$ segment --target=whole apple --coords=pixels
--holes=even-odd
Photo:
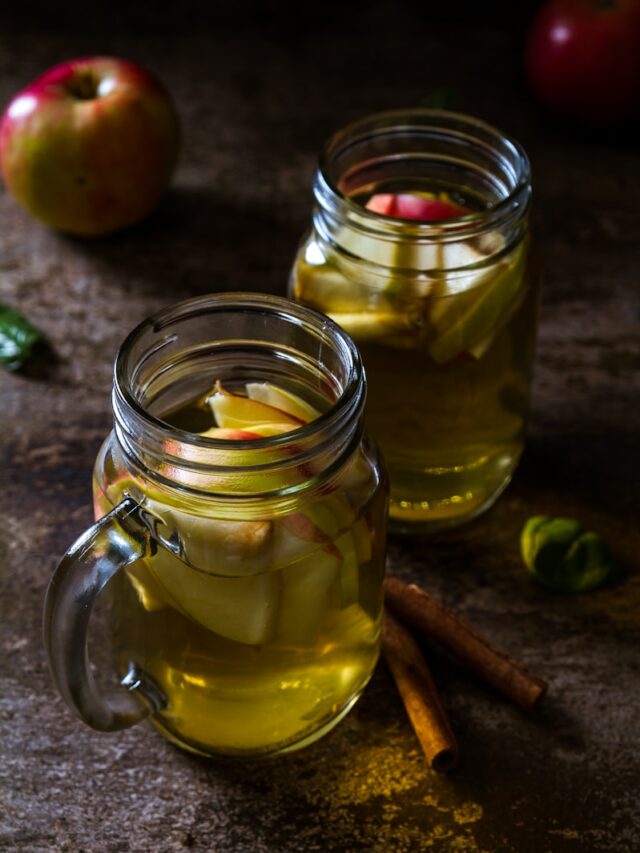
[[[532,23],[526,44],[525,65],[529,83],[541,102],[551,110],[587,125],[602,126],[620,124],[640,114],[640,0],[545,0]]]
[[[153,209],[168,186],[176,163],[179,146],[179,126],[176,112],[164,87],[150,72],[127,61],[107,56],[69,60],[49,70],[13,98],[0,118],[0,167],[8,189],[30,214],[51,227],[77,235],[101,235],[121,229],[141,220]]]

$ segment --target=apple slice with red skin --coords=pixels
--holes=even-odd
[[[233,441],[244,440],[251,440],[261,438],[261,434],[253,430],[251,431],[246,430],[217,427],[213,427],[200,434],[204,437],[222,440],[229,440]]]
[[[311,645],[316,639],[324,613],[323,603],[336,579],[340,578],[340,607],[357,601],[358,581],[358,560],[349,529],[341,535],[341,548],[337,545],[332,536],[348,516],[348,504],[332,509],[334,498],[327,496],[326,504],[310,506],[303,511],[293,512],[275,521],[273,550],[280,555],[276,563],[295,561],[284,572],[276,635],[279,642],[292,645]],[[223,410],[235,397],[237,403],[254,400],[263,405],[277,403],[281,410],[311,420],[320,413],[295,395],[270,383],[248,383],[246,388],[251,397],[245,398],[225,392],[219,382],[215,392],[221,396]],[[264,424],[264,428],[282,432],[295,428],[286,424]],[[238,406],[231,414],[235,417],[247,418],[247,408]],[[301,558],[300,545],[307,542],[311,547],[308,554]],[[262,427],[254,424],[245,434],[251,435]],[[259,410],[254,407],[248,410],[250,416]],[[220,433],[221,428],[215,428],[207,433]],[[228,408],[222,412],[223,417],[230,416]],[[231,436],[243,431],[229,430]],[[219,398],[214,404],[220,406]],[[214,407],[217,420],[219,415]]]
[[[394,200],[394,195],[389,193],[379,193],[373,195],[367,202],[365,206],[368,210],[381,215],[392,216],[394,215],[394,209],[395,205]]]
[[[185,568],[181,558],[161,547],[152,558],[135,565],[138,571],[129,578],[143,606],[151,611],[171,604],[204,627],[232,640],[253,645],[267,642],[275,635],[276,641],[293,646],[309,646],[315,642],[324,616],[325,604],[337,578],[348,590],[340,595],[342,607],[353,602],[357,596],[358,560],[349,540],[338,546],[335,539],[348,517],[348,506],[341,497],[334,508],[332,495],[287,516],[261,521],[228,521],[194,515],[178,506],[167,505],[162,498],[147,496],[148,506],[155,517],[163,521],[166,536],[178,535],[184,547],[184,559],[199,570],[184,584]],[[248,441],[261,436],[252,430],[215,427],[205,433],[213,437]],[[293,424],[256,424],[254,430],[273,429],[280,432],[293,429]],[[341,535],[340,542],[351,535],[350,530]],[[282,576],[273,570],[284,569]]]
[[[223,440],[253,440],[282,434],[290,431],[295,428],[291,424],[275,423],[253,424],[250,430],[212,427],[199,435],[205,437]]]
[[[367,209],[379,214],[391,217],[427,222],[445,221],[462,217],[470,213],[469,209],[452,202],[432,197],[426,194],[410,193],[402,193],[398,194],[374,194],[365,205]]]
[[[332,539],[317,525],[306,515],[301,512],[294,512],[280,519],[283,526],[297,537],[305,541],[312,543],[316,543],[323,546],[323,550],[337,559],[342,561],[342,555],[335,545]]]

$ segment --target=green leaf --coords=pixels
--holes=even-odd
[[[6,306],[0,305],[0,363],[10,370],[18,370],[29,360],[36,345],[44,340],[42,333],[23,315],[19,311]]]
[[[537,581],[551,591],[562,593],[586,592],[596,589],[613,580],[619,575],[619,568],[606,542],[594,532],[586,531],[577,520],[569,518],[553,518],[546,516],[535,516],[526,523],[521,534],[521,551],[524,563]]]

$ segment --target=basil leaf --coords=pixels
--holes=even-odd
[[[18,311],[7,306],[0,305],[0,363],[10,370],[18,370],[29,360],[36,345],[44,340],[42,333],[23,315]]]
[[[585,530],[577,520],[569,518],[554,518],[546,516],[535,516],[526,523],[521,534],[521,551],[524,563],[535,579],[549,590],[560,593],[575,593],[595,590],[620,577],[621,571],[607,543],[596,533]]]

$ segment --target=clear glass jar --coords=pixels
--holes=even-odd
[[[68,703],[88,724],[105,731],[128,725],[146,715],[169,740],[197,753],[235,756],[267,755],[300,747],[323,735],[350,709],[367,682],[378,659],[388,486],[376,449],[362,433],[365,379],[358,351],[343,331],[324,316],[272,295],[228,294],[193,299],[164,311],[141,324],[125,341],[116,358],[113,395],[114,429],[99,452],[94,471],[95,525],[67,554],[53,578],[46,604],[45,637],[55,680]],[[227,392],[243,392],[248,383],[271,383],[320,412],[317,418],[286,433],[248,440],[232,435],[223,439],[202,434],[212,425],[206,400],[218,380]],[[85,658],[88,612],[103,587],[119,686],[107,697],[97,689]]]
[[[523,149],[496,129],[469,117],[435,109],[381,113],[355,123],[334,134],[323,151],[314,182],[315,203],[311,230],[301,244],[291,273],[290,296],[329,315],[349,332],[361,351],[368,379],[367,426],[383,450],[391,481],[390,524],[395,530],[428,531],[461,523],[488,508],[508,483],[522,452],[532,373],[537,315],[537,279],[528,226],[531,193],[529,163]],[[434,222],[385,214],[383,201],[402,196],[420,204],[422,198],[456,207],[456,216]]]

